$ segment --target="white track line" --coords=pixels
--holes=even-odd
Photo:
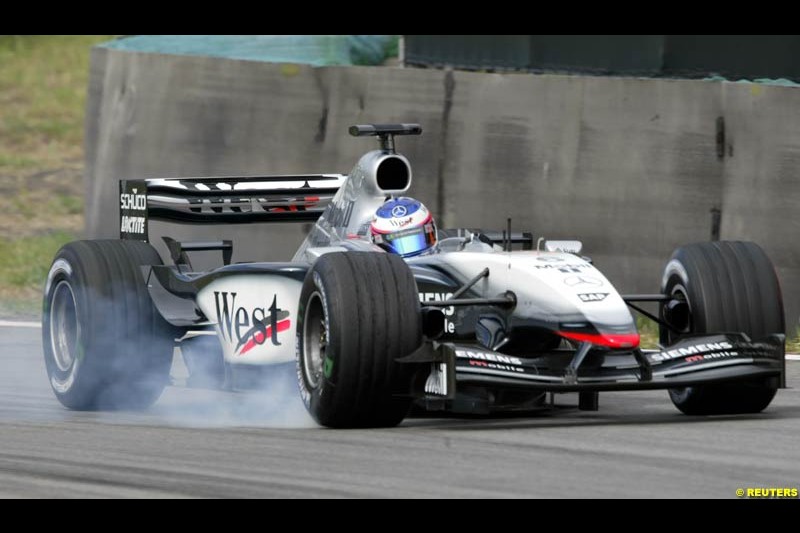
[[[0,320],[0,327],[18,327],[37,328],[41,328],[41,322],[17,321],[10,321]]]

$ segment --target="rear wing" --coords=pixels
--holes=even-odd
[[[313,175],[183,178],[120,180],[120,238],[148,241],[148,223],[150,219],[195,224],[233,224],[257,222],[312,222],[318,219],[346,179],[346,175],[334,174]]]

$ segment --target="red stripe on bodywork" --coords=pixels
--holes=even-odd
[[[557,334],[563,337],[580,342],[586,342],[610,348],[635,348],[639,346],[641,336],[637,333],[621,334],[616,334],[598,333],[600,334],[561,331],[557,331]]]
[[[243,346],[238,355],[243,355],[258,344],[263,344],[266,339],[271,336],[271,325],[266,327],[266,332],[262,334],[261,332],[256,332],[248,342]],[[290,328],[291,324],[291,319],[285,319],[277,323],[277,332],[281,332]]]

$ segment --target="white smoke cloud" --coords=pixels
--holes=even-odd
[[[318,427],[308,413],[300,397],[297,384],[294,363],[266,367],[257,389],[238,392],[193,388],[181,386],[189,376],[180,354],[175,356],[171,375],[178,386],[168,387],[157,403],[149,410],[149,414],[170,425],[190,427],[228,427],[309,428]]]

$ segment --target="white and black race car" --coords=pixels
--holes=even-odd
[[[695,243],[677,249],[665,265],[659,294],[621,295],[581,251],[580,241],[535,241],[530,233],[468,229],[440,230],[436,252],[404,259],[373,244],[367,229],[374,214],[387,198],[405,193],[413,183],[410,163],[394,150],[394,136],[422,133],[418,124],[352,126],[351,135],[379,137],[381,148],[365,154],[349,174],[125,180],[120,182],[121,239],[71,242],[56,254],[44,290],[43,341],[48,377],[57,398],[71,409],[141,408],[154,404],[169,383],[174,346],[180,346],[193,385],[237,390],[254,385],[257,376],[292,365],[307,409],[318,423],[331,427],[394,426],[413,408],[460,413],[487,413],[543,407],[547,393],[577,392],[580,409],[597,410],[599,391],[667,389],[674,404],[686,414],[753,413],[765,409],[784,382],[784,317],[779,283],[770,260],[758,245],[746,242]],[[180,242],[164,237],[172,258],[168,266],[148,242],[149,219],[189,223],[316,222],[290,262],[231,263],[231,241]],[[659,324],[661,349],[643,350],[630,307],[640,311]],[[188,254],[198,250],[221,250],[223,266],[206,272],[193,271]],[[659,313],[648,313],[641,302],[657,302]]]

